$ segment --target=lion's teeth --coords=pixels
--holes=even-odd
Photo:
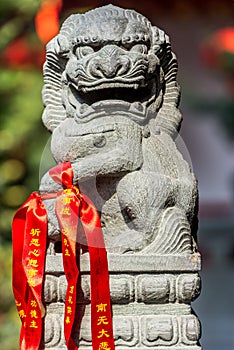
[[[141,112],[142,112],[144,108],[142,104],[139,102],[135,102],[131,104],[131,107]]]
[[[85,103],[83,103],[82,105],[81,103],[79,110],[80,114],[84,114],[87,110],[89,107],[90,106]]]

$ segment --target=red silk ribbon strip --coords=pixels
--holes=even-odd
[[[86,236],[90,258],[91,297],[91,318],[92,338],[93,350],[105,350],[115,350],[114,342],[112,322],[111,306],[109,282],[108,266],[107,255],[99,216],[93,204],[87,196],[82,195],[82,204],[80,214],[81,222]]]
[[[61,227],[62,237],[63,257],[65,274],[68,282],[68,287],[66,296],[64,325],[66,342],[69,350],[77,349],[71,339],[71,332],[74,320],[74,316],[75,308],[73,308],[76,303],[76,295],[73,288],[76,283],[79,273],[77,267],[74,268],[76,258],[75,254],[76,250],[76,242],[79,242],[79,236],[77,236],[78,216],[81,223],[87,241],[87,245],[90,257],[91,300],[91,318],[92,340],[93,350],[115,350],[113,333],[111,307],[108,267],[107,255],[99,216],[95,207],[88,197],[80,193],[78,188],[73,185],[73,172],[70,163],[66,162],[59,165],[49,171],[52,178],[58,183],[63,185],[66,189],[58,194],[56,202],[56,214]]]
[[[40,344],[42,328],[42,318],[44,315],[44,308],[42,304],[42,292],[44,273],[45,256],[46,248],[47,226],[47,217],[45,207],[38,193],[34,192],[15,214],[13,221],[12,231],[13,245],[13,290],[20,319],[22,323],[20,338],[20,350],[38,350]]]

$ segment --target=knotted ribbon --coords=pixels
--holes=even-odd
[[[78,228],[83,231],[86,238],[87,246],[90,257],[91,317],[92,342],[93,350],[114,350],[114,341],[112,325],[108,267],[107,255],[99,216],[95,207],[89,198],[85,195],[80,193],[78,187],[73,185],[73,172],[70,163],[66,162],[58,165],[49,171],[50,176],[57,182],[62,185],[64,189],[56,194],[56,206],[55,210],[61,232],[64,270],[68,285],[66,294],[64,318],[64,330],[66,343],[68,350],[78,350],[71,336],[76,310],[76,288],[79,272],[77,265],[77,252],[80,235]],[[42,289],[44,269],[46,245],[47,222],[46,209],[38,193],[33,193],[15,215],[13,222],[13,289],[19,314],[22,321],[22,326],[20,340],[20,350],[38,350],[41,337],[43,310],[42,301]],[[51,194],[43,195],[43,199],[52,198]],[[30,263],[33,251],[36,255],[34,261]],[[32,244],[38,244],[37,248],[31,250]]]

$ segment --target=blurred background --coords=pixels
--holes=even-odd
[[[181,131],[181,137],[185,143],[190,156],[193,169],[198,179],[200,195],[199,232],[198,237],[200,250],[203,256],[202,284],[203,288],[200,296],[193,306],[201,321],[203,333],[201,341],[204,350],[234,350],[234,150],[234,0],[145,0],[141,2],[133,0],[118,0],[111,3],[127,8],[133,8],[145,15],[156,25],[166,31],[170,36],[173,50],[177,56],[179,64],[178,80],[182,88],[181,109],[184,119]],[[48,159],[47,151],[50,134],[44,128],[41,121],[43,107],[41,99],[42,79],[42,66],[45,56],[45,45],[58,31],[59,25],[70,13],[81,12],[110,2],[99,0],[0,0],[0,7],[0,159],[0,349],[17,350],[20,325],[14,303],[11,288],[11,222],[15,211],[26,199],[31,192],[38,189],[39,175],[43,170],[44,164]]]

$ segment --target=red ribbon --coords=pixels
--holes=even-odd
[[[58,194],[56,202],[56,213],[62,233],[62,241],[64,269],[68,284],[65,306],[65,317],[64,324],[66,344],[69,350],[77,349],[71,339],[71,333],[74,316],[75,308],[72,310],[71,317],[73,318],[67,320],[68,315],[67,310],[71,310],[75,306],[76,296],[74,291],[72,295],[70,290],[76,283],[79,274],[76,263],[76,242],[79,242],[79,236],[77,237],[78,216],[79,218],[87,241],[87,245],[90,257],[91,298],[91,318],[92,340],[93,350],[100,350],[105,349],[114,350],[114,342],[112,324],[111,305],[110,296],[108,266],[107,255],[99,216],[95,207],[88,197],[80,193],[77,187],[73,185],[73,172],[70,163],[62,163],[49,172],[52,178],[57,182],[67,188]],[[74,303],[69,305],[69,300]]]
[[[91,297],[91,322],[93,350],[114,350],[114,342],[112,322],[108,267],[107,255],[99,216],[95,207],[88,197],[80,193],[78,188],[73,185],[73,172],[70,163],[63,163],[50,170],[51,177],[57,182],[66,188],[57,194],[56,203],[56,214],[60,225],[62,242],[62,247],[64,270],[68,284],[65,303],[64,324],[64,330],[66,343],[68,350],[76,350],[78,349],[71,337],[76,308],[76,287],[79,274],[76,259],[76,254],[78,246],[77,242],[81,239],[78,229],[82,228],[86,238],[90,259]],[[29,210],[24,209],[32,206],[32,197],[17,211],[13,223],[13,251],[14,255],[13,268],[13,287],[17,304],[21,304],[26,315],[26,323],[22,320],[23,324],[21,334],[21,350],[37,350],[39,346],[41,334],[41,320],[38,320],[38,328],[33,337],[31,336],[30,327],[32,320],[33,313],[31,306],[33,298],[36,296],[37,305],[41,306],[41,294],[44,266],[45,242],[47,222],[45,210],[38,194],[33,194],[37,200],[32,216],[29,214]],[[40,252],[41,286],[37,290],[37,294],[35,294],[35,289],[32,285],[34,281],[29,282],[29,272],[23,267],[28,264],[31,234],[39,231],[31,231],[35,224],[37,223],[41,233],[43,230],[43,238],[44,250]],[[18,278],[22,273],[24,268],[26,273],[23,280]],[[34,221],[34,214],[36,218],[39,221]],[[21,240],[16,241],[20,235]],[[42,234],[40,237],[42,244]],[[30,288],[26,287],[31,284]],[[39,309],[35,310],[39,313]],[[81,226],[79,224],[80,219]]]
[[[13,226],[12,230],[13,240],[13,290],[20,319],[22,323],[20,338],[20,350],[36,350],[39,348],[42,329],[42,318],[44,315],[44,308],[41,301],[44,271],[46,245],[47,225],[46,209],[38,193],[34,192],[16,213],[13,220]]]

